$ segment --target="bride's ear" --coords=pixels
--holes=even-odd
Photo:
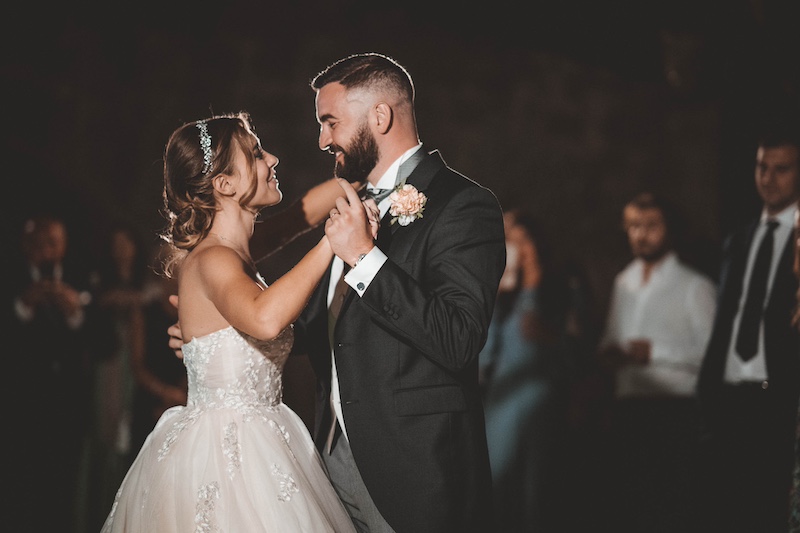
[[[219,174],[212,178],[212,183],[215,190],[220,194],[224,196],[234,196],[236,193],[234,185],[230,177],[224,174]]]

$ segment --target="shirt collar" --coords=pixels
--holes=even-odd
[[[790,227],[794,226],[797,209],[797,203],[793,203],[781,211],[777,214],[771,217],[767,215],[766,210],[763,210],[761,216],[760,221],[763,225],[768,219],[777,220],[781,226]]]
[[[398,159],[393,162],[379,180],[375,187],[368,184],[367,187],[371,189],[373,188],[384,189],[392,189],[395,187],[400,165],[410,158],[422,145],[421,143],[404,152]]]
[[[38,282],[42,280],[43,275],[41,270],[39,266],[31,263],[30,268],[30,274],[32,281]],[[51,275],[53,280],[57,281],[61,281],[63,277],[63,265],[60,263],[56,263],[53,267]]]
[[[671,250],[664,255],[653,267],[650,273],[650,277],[647,286],[655,279],[661,276],[665,272],[669,272],[678,262],[678,258],[675,251]],[[636,258],[633,262],[631,271],[633,275],[631,279],[635,286],[643,286],[642,281],[642,276],[645,265],[645,261],[640,258]]]

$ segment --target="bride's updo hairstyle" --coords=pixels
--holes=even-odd
[[[186,123],[172,133],[165,148],[164,165],[163,214],[169,223],[161,236],[171,247],[173,252],[163,265],[165,274],[171,278],[174,269],[183,257],[207,236],[218,208],[214,194],[213,179],[220,174],[231,175],[234,171],[234,161],[237,146],[244,152],[251,177],[251,186],[241,197],[239,203],[242,208],[257,212],[247,205],[256,193],[257,185],[256,161],[253,152],[253,129],[249,115],[245,111],[234,114],[219,115],[203,120]]]

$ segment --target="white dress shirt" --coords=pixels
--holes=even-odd
[[[765,304],[769,300],[776,271],[787,241],[792,233],[797,210],[797,205],[793,204],[774,216],[768,218],[766,211],[762,213],[760,222],[751,243],[746,267],[745,276],[737,312],[734,318],[725,369],[724,381],[728,383],[735,383],[745,381],[763,381],[769,379],[764,348],[763,320],[760,327],[756,355],[746,362],[737,355],[735,340],[738,334],[741,315],[749,288],[750,278],[758,248],[766,229],[768,219],[777,221],[779,225],[773,230],[774,244],[769,276],[767,284]]]
[[[346,274],[344,279],[356,292],[358,296],[362,296],[377,273],[388,258],[376,245],[361,261]],[[412,156],[422,146],[419,144],[407,151],[392,163],[380,179],[374,186],[368,183],[367,188],[394,189],[397,179],[400,165]],[[332,350],[332,375],[331,402],[344,436],[348,437],[342,413],[340,393],[335,358]],[[331,268],[331,282],[328,289],[328,296],[327,300],[329,307],[333,298],[335,289],[344,267],[343,260],[335,256]],[[391,202],[387,196],[377,205],[382,219],[389,209]]]
[[[651,270],[649,280],[643,282],[644,261],[635,258],[615,279],[606,327],[600,347],[616,344],[624,349],[630,340],[648,340],[651,344],[650,362],[646,364],[627,364],[618,369],[616,375],[615,394],[617,398],[656,396],[689,397],[693,395],[705,349],[711,333],[716,304],[716,286],[708,277],[680,262],[674,252],[670,252]]]

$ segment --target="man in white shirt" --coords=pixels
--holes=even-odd
[[[794,129],[770,131],[760,142],[756,153],[755,186],[764,204],[760,215],[730,236],[725,243],[719,289],[720,295],[712,334],[704,359],[698,384],[698,394],[703,420],[702,461],[703,498],[698,505],[704,512],[702,529],[732,532],[786,532],[788,516],[788,497],[793,459],[793,447],[798,397],[800,390],[800,336],[791,321],[796,305],[797,279],[793,273],[793,229],[800,190],[800,136]]]
[[[688,508],[692,458],[696,450],[697,430],[694,391],[703,355],[711,331],[716,295],[715,285],[708,277],[682,262],[674,249],[675,237],[674,211],[664,200],[651,193],[642,193],[628,203],[623,210],[624,227],[634,259],[615,279],[605,330],[600,345],[600,358],[614,370],[614,400],[612,423],[613,478],[617,483],[613,500],[623,507],[611,512],[618,531],[643,531],[656,522],[668,530],[684,531],[690,519],[685,512]]]

